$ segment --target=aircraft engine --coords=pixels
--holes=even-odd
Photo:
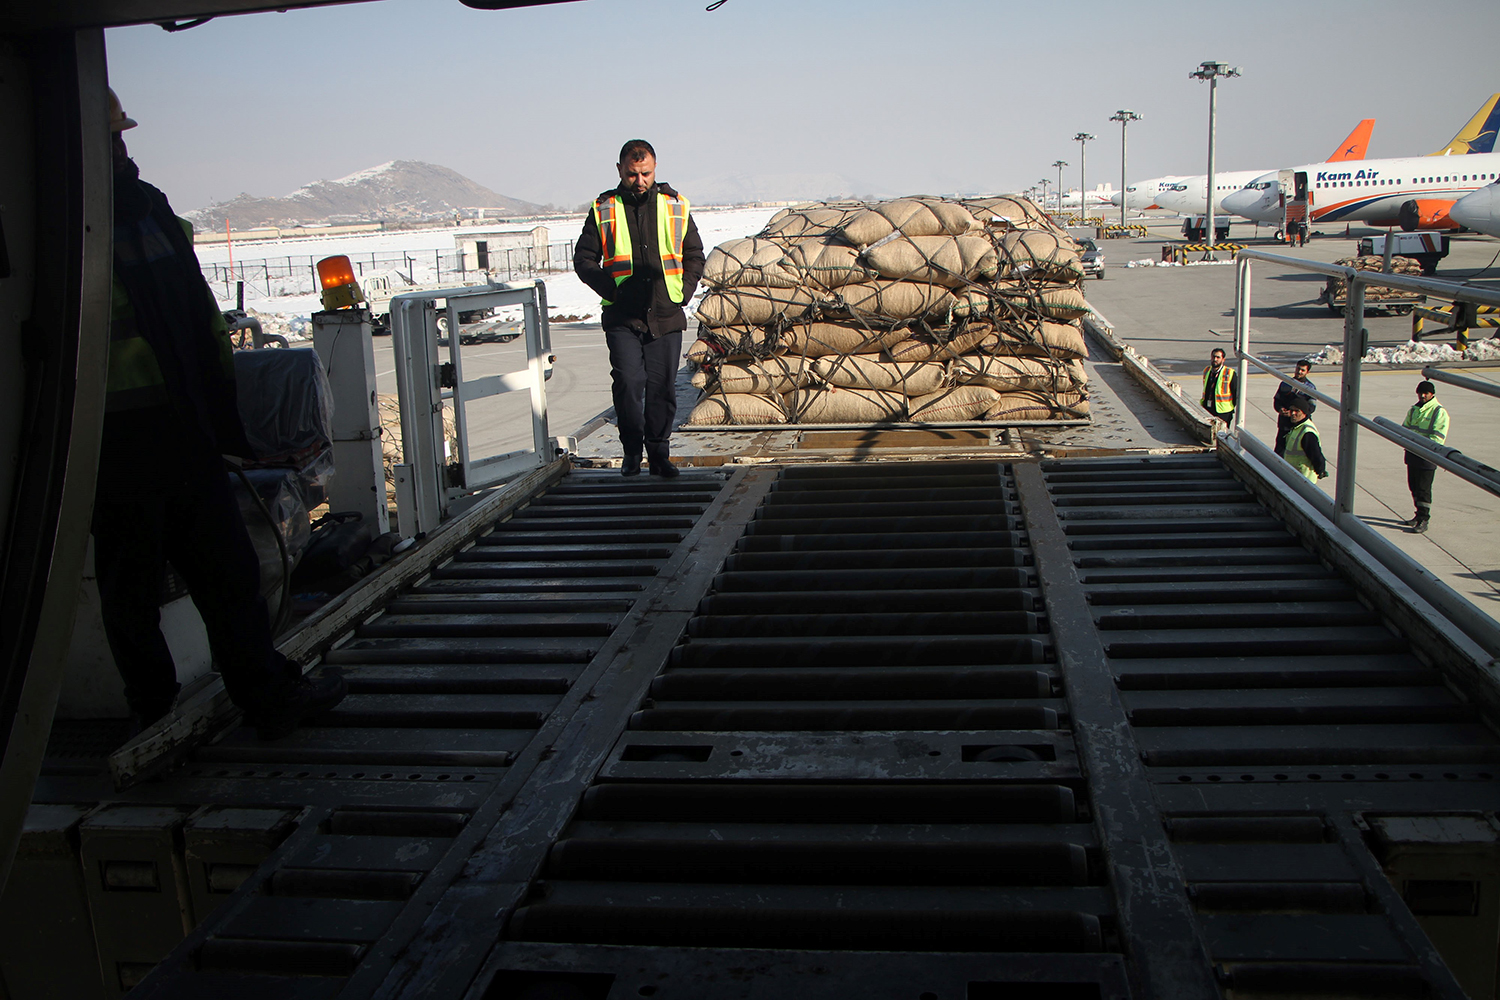
[[[1459,225],[1450,217],[1449,212],[1454,202],[1447,200],[1425,199],[1413,199],[1405,202],[1401,205],[1398,218],[1402,230],[1408,232],[1429,229],[1458,229]]]

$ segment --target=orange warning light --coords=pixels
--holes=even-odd
[[[365,300],[354,275],[352,264],[346,255],[335,255],[319,261],[316,267],[322,290],[322,297],[324,308],[330,310],[349,308]]]

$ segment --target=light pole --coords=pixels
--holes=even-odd
[[[1095,139],[1094,135],[1084,132],[1080,132],[1075,135],[1074,140],[1080,142],[1080,217],[1083,222],[1087,223],[1086,200],[1086,169],[1085,156],[1086,142]]]
[[[1143,117],[1128,109],[1123,109],[1116,112],[1109,120],[1120,122],[1121,126],[1122,145],[1121,168],[1121,212],[1120,223],[1122,227],[1126,224],[1127,196],[1126,165],[1127,157],[1126,131],[1129,122],[1142,120]]]
[[[1068,165],[1066,161],[1058,160],[1052,164],[1058,170],[1057,193],[1057,211],[1060,215],[1062,211],[1063,186],[1062,175],[1062,169]]]
[[[1208,160],[1206,210],[1207,225],[1206,238],[1210,246],[1215,242],[1216,222],[1214,209],[1216,126],[1216,82],[1219,77],[1239,77],[1242,69],[1216,61],[1204,61],[1197,70],[1191,72],[1189,77],[1210,82]],[[1208,251],[1204,259],[1214,259],[1212,251]]]
[[[1046,178],[1041,178],[1038,183],[1041,189],[1041,204],[1044,211],[1045,211],[1047,192],[1047,187],[1050,182],[1050,180]]]

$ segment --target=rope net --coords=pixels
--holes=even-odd
[[[846,201],[805,204],[780,211],[753,237],[724,242],[710,253],[705,266],[706,293],[697,309],[698,338],[688,351],[693,383],[704,393],[686,423],[696,425],[1075,420],[1088,417],[1087,352],[1080,321],[1090,310],[1080,288],[1083,276],[1076,243],[1028,200],[1014,195],[960,200],[915,196],[876,203]]]

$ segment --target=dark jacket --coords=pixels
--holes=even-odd
[[[633,276],[618,286],[602,267],[603,251],[597,221],[591,208],[575,246],[574,268],[581,280],[611,304],[603,309],[602,324],[606,329],[625,327],[656,337],[687,329],[687,320],[683,307],[692,297],[703,274],[705,259],[702,242],[691,214],[683,243],[683,304],[671,302],[662,273],[660,249],[657,234],[657,192],[679,196],[670,186],[659,182],[639,198],[619,188],[601,193],[600,199],[620,189],[632,245]]]
[[[1302,395],[1302,393],[1287,383],[1278,381],[1278,386],[1273,399],[1273,408],[1278,414],[1289,405],[1293,400]],[[1309,389],[1316,389],[1315,384],[1309,379],[1300,381]],[[1308,396],[1308,403],[1315,402]],[[1310,416],[1312,411],[1308,410]]]

